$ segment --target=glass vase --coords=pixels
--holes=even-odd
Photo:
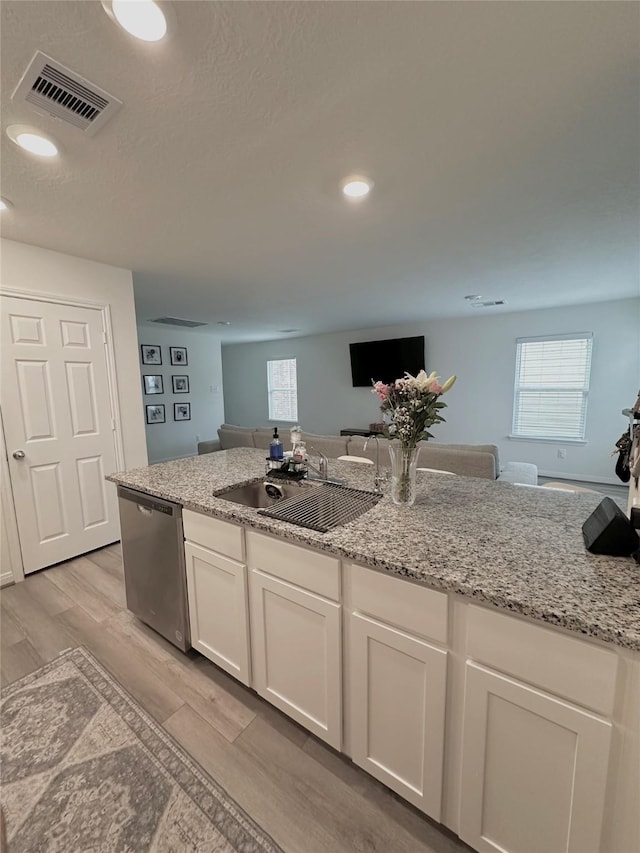
[[[388,447],[391,461],[391,496],[394,503],[398,505],[411,505],[415,502],[416,494],[416,480],[418,453],[418,448],[414,445],[408,445],[394,442],[390,442]]]

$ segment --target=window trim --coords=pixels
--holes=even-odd
[[[267,383],[268,421],[274,423],[278,423],[282,422],[289,423],[297,423],[298,419],[298,404],[297,381],[297,359],[294,355],[289,357],[269,358],[266,361]],[[271,373],[270,364],[284,361],[289,362],[293,361],[295,363],[296,377],[295,387],[291,388],[272,388],[271,383]],[[272,392],[282,390],[295,391],[295,414],[294,418],[276,417],[275,418],[272,405]]]
[[[505,437],[510,440],[537,443],[571,444],[578,445],[588,445],[588,439],[581,439],[562,437],[564,438],[554,437],[536,437],[520,435],[510,433]]]
[[[512,429],[507,438],[514,440],[586,444],[587,411],[589,394],[593,345],[593,332],[577,332],[558,334],[523,337],[516,338],[516,353],[514,379],[514,390],[512,414]],[[578,340],[588,341],[588,349],[585,376],[585,381],[581,387],[557,386],[537,386],[533,387],[520,384],[521,359],[522,345],[528,343],[562,341],[575,341]],[[534,433],[527,434],[517,431],[517,418],[519,411],[519,395],[523,391],[532,390],[543,392],[577,392],[582,394],[582,419],[583,431],[581,436],[553,435],[541,435]]]

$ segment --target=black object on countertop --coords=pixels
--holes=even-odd
[[[630,521],[615,502],[610,497],[605,497],[583,524],[582,529],[583,537],[587,550],[593,553],[615,556],[629,556],[640,548],[640,539]]]
[[[302,481],[307,475],[306,470],[294,470],[290,469],[290,461],[286,459],[282,466],[278,469],[273,469],[268,472],[267,479],[278,479],[288,481]]]

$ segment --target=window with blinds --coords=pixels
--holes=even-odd
[[[516,437],[546,439],[585,440],[586,414],[590,375],[592,340],[591,332],[569,335],[562,335],[517,339],[516,368],[513,422],[513,434]]]
[[[269,420],[280,421],[289,421],[296,422],[298,418],[297,409],[297,384],[296,359],[267,360],[268,403],[269,409]]]

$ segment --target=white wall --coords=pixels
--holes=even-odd
[[[159,366],[140,365],[140,386],[143,390],[142,375],[162,374],[163,378],[164,394],[144,395],[144,404],[165,404],[165,423],[146,425],[147,445],[150,463],[194,455],[197,451],[197,441],[217,438],[217,427],[224,422],[224,406],[222,390],[221,340],[212,334],[187,329],[173,328],[147,322],[138,324],[139,344],[160,345],[163,364]],[[186,347],[188,362],[187,366],[171,366],[169,348],[173,346]],[[189,375],[189,394],[172,394],[172,375]],[[191,421],[174,421],[174,403],[189,402],[191,406]]]
[[[532,461],[546,475],[617,483],[611,451],[626,425],[620,410],[633,404],[640,384],[640,298],[562,308],[450,320],[426,321],[405,325],[259,343],[222,346],[226,421],[243,426],[269,426],[266,385],[266,360],[293,357],[297,359],[299,421],[304,430],[334,435],[343,427],[364,427],[380,418],[376,400],[367,388],[352,388],[349,355],[349,342],[425,334],[427,370],[436,370],[444,379],[455,372],[459,380],[445,398],[449,408],[443,412],[448,422],[435,428],[436,440],[445,442],[492,443],[498,445],[502,461]],[[513,398],[516,338],[525,336],[590,331],[594,334],[590,398],[588,404],[586,445],[510,440]],[[558,448],[566,448],[566,460],[558,459]]]
[[[4,239],[0,240],[0,286],[7,289],[88,300],[110,306],[115,358],[125,468],[147,465],[145,432],[141,421],[142,401],[137,369],[138,357],[132,275],[130,271],[24,244]],[[4,418],[12,417],[10,413],[4,411]]]

